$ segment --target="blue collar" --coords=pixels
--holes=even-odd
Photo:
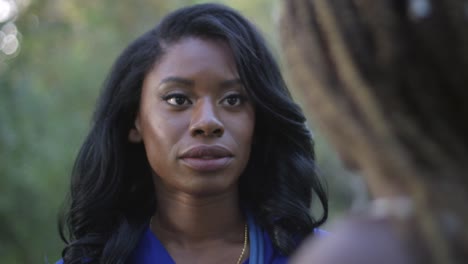
[[[282,264],[287,262],[287,258],[274,250],[272,243],[267,233],[260,228],[255,222],[252,216],[247,215],[249,234],[250,254],[248,259],[242,264],[262,264],[266,263],[271,264]],[[137,246],[130,257],[130,263],[147,264],[175,264],[174,261],[157,237],[152,232],[149,226],[142,236]]]

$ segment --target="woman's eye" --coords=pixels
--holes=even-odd
[[[180,94],[173,94],[166,96],[163,98],[168,104],[176,106],[182,106],[191,104],[190,100],[184,95]]]
[[[225,103],[230,106],[238,106],[238,105],[242,104],[245,99],[243,96],[239,95],[228,95],[224,100]]]

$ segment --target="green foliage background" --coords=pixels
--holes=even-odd
[[[0,24],[0,29],[12,21],[19,30],[20,49],[12,56],[0,55],[0,263],[34,263],[55,262],[59,257],[64,243],[60,241],[57,229],[57,216],[66,196],[69,182],[69,174],[79,147],[87,131],[94,105],[102,83],[113,61],[129,42],[154,26],[163,15],[177,7],[206,1],[191,1],[137,0],[131,1],[97,0],[33,0],[14,18]],[[352,177],[341,166],[336,156],[310,122],[317,139],[318,163],[328,183],[332,218],[351,205],[350,186]],[[226,0],[219,2],[227,4],[239,10],[254,22],[264,33],[277,57],[281,58],[275,25],[279,12],[278,2],[270,0]]]

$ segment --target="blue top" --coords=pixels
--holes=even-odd
[[[252,218],[248,214],[249,240],[250,247],[249,258],[242,263],[246,264],[282,264],[287,263],[287,257],[282,255],[274,249],[272,242],[267,233],[259,228],[254,222]],[[162,264],[175,264],[174,261],[161,243],[148,227],[135,249],[130,257],[130,263],[147,264],[159,263]]]
[[[287,263],[288,257],[283,255],[274,249],[272,242],[268,234],[254,223],[253,219],[248,214],[249,240],[250,247],[249,258],[242,263],[245,264],[282,264]],[[157,237],[152,232],[148,224],[148,227],[145,231],[129,259],[129,263],[144,264],[175,264],[174,261]],[[319,229],[314,230],[314,234],[321,236],[328,233]],[[56,264],[63,264],[63,260],[59,260]]]

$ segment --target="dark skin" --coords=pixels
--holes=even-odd
[[[255,120],[254,109],[239,79],[232,52],[225,42],[195,38],[189,37],[167,47],[165,54],[144,79],[139,112],[135,121],[135,128],[129,132],[129,141],[144,143],[149,162],[154,172],[153,180],[157,197],[157,210],[151,222],[151,229],[165,247],[176,263],[236,263],[244,245],[244,228],[246,221],[239,205],[238,184],[239,178],[246,166],[249,158]],[[248,248],[243,260],[248,256]]]

